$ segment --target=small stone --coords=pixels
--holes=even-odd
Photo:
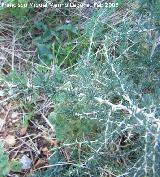
[[[11,116],[12,119],[16,118],[18,115],[18,113],[17,112],[13,112]]]
[[[15,136],[11,135],[8,135],[5,139],[6,144],[11,147],[15,145],[16,141]]]
[[[22,169],[26,170],[31,168],[32,162],[32,160],[28,157],[25,155],[23,155],[21,159],[20,160],[21,164],[22,162]]]

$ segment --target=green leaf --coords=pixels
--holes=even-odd
[[[38,51],[38,53],[41,60],[42,58],[43,62],[45,62],[47,64],[51,62],[53,58],[52,50],[51,50],[50,46],[43,44],[39,44],[37,45]]]
[[[2,142],[0,142],[0,177],[6,177],[10,171],[9,158],[8,154],[6,153],[4,148]]]
[[[30,112],[28,115],[23,118],[23,124],[25,128],[28,128],[29,124],[29,122],[32,118],[34,114],[33,112]]]
[[[61,25],[55,28],[55,31],[59,31],[63,30],[64,31],[68,31],[72,32],[76,34],[78,34],[77,28],[74,26],[70,24],[64,24],[66,25]]]
[[[16,172],[21,172],[22,168],[22,163],[18,160],[12,160],[10,163],[10,165],[11,171]]]
[[[47,24],[46,26],[43,22],[39,21],[37,22],[35,22],[34,27],[40,30],[46,31],[48,29]]]
[[[10,171],[10,167],[8,166],[6,166],[2,169],[1,168],[0,170],[2,170],[2,174],[4,177],[6,177],[8,175]],[[1,173],[0,172],[0,174],[1,174]]]

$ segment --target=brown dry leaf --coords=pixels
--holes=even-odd
[[[34,168],[36,169],[46,165],[46,160],[42,159],[37,159],[39,160],[35,163]]]
[[[42,136],[45,140],[51,144],[52,142],[52,138],[46,135],[42,135]]]
[[[20,130],[20,135],[23,136],[27,133],[27,128],[26,127],[22,127]]]
[[[15,136],[13,135],[8,135],[5,139],[6,144],[11,147],[15,145],[16,141]]]
[[[47,147],[43,147],[45,148],[42,148],[42,152],[48,152],[49,151]]]
[[[52,155],[51,154],[48,149],[49,148],[46,147],[42,148],[42,151],[44,155],[48,157],[48,156]]]
[[[52,146],[57,147],[58,145],[58,141],[56,140],[52,140],[51,143]]]

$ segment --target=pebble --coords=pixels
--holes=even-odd
[[[11,116],[12,119],[16,118],[18,115],[18,113],[17,112],[13,112]]]
[[[22,162],[22,169],[26,170],[31,168],[32,164],[32,160],[28,157],[25,155],[23,155],[21,159],[20,160],[21,164]]]

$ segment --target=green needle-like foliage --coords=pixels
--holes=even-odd
[[[57,56],[56,60],[63,56],[62,61],[50,62],[49,68],[37,67],[33,75],[32,80],[28,83],[26,77],[20,76],[13,72],[11,79],[15,89],[24,95],[24,91],[29,94],[33,92],[46,94],[54,102],[54,110],[49,117],[50,122],[54,125],[56,133],[56,137],[60,145],[53,153],[48,170],[39,171],[35,176],[39,177],[88,177],[92,176],[97,177],[113,176],[124,177],[159,177],[160,171],[160,65],[160,29],[159,16],[160,18],[159,0],[142,0],[138,3],[127,5],[127,10],[118,12],[116,9],[104,9],[102,8],[95,10],[91,17],[83,23],[82,34],[77,41],[82,42],[82,45],[72,43],[71,48],[64,47],[65,51],[57,42],[53,48],[53,53]],[[49,52],[46,43],[38,45],[39,53],[44,57]],[[77,59],[73,58],[75,62],[63,65],[67,59],[71,60],[72,51],[76,47]],[[3,163],[8,161],[8,156],[2,156]],[[62,31],[65,31],[69,27],[63,26]],[[87,41],[84,45],[82,41]],[[63,70],[62,66],[66,67]],[[77,49],[77,45],[80,49]]]
[[[114,176],[125,176],[129,177],[138,176],[158,177],[160,173],[160,116],[160,111],[159,107],[160,99],[160,72],[160,62],[159,43],[157,42],[159,38],[159,32],[156,21],[146,21],[146,14],[140,19],[134,14],[116,26],[107,26],[108,18],[106,11],[101,10],[96,13],[98,20],[94,20],[88,24],[94,23],[90,32],[91,38],[91,43],[87,53],[85,53],[74,69],[69,70],[65,70],[60,84],[55,90],[55,95],[52,97],[55,104],[55,108],[54,112],[50,114],[50,120],[56,128],[57,139],[63,143],[61,148],[53,156],[51,162],[54,167],[45,172],[48,176],[105,176],[111,174]],[[55,70],[54,75],[49,78],[54,81],[59,70]],[[66,159],[63,152],[66,151],[66,147],[70,150]],[[101,42],[99,47],[97,43],[98,37]],[[99,28],[103,28],[103,33],[99,32]],[[100,51],[95,54],[98,46]],[[152,19],[152,13],[147,17]],[[44,176],[39,174],[38,176]]]
[[[2,143],[0,143],[0,176],[3,177],[7,176],[10,171],[9,160],[8,154],[6,153],[3,147]]]

